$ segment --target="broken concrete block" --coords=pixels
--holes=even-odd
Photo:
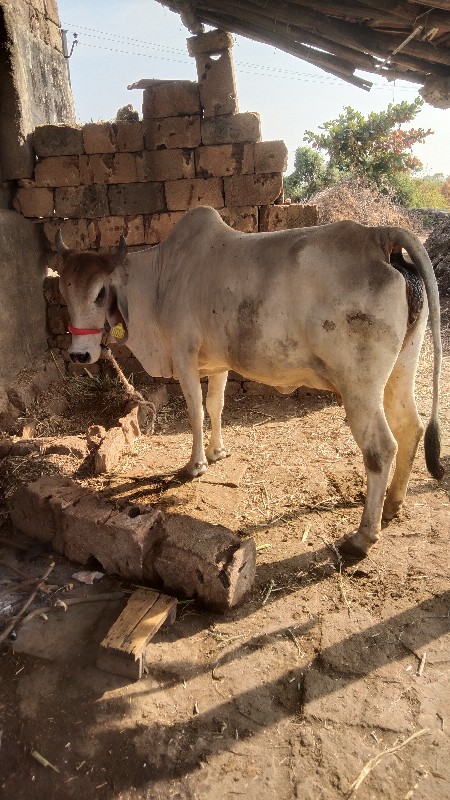
[[[105,436],[95,454],[95,463],[94,470],[96,475],[112,471],[118,464],[125,449],[127,444],[122,427],[113,427],[107,431]]]
[[[68,478],[54,475],[46,476],[17,490],[9,505],[12,522],[19,530],[40,541],[51,542],[54,549],[69,559],[85,565],[94,557],[105,571],[128,579],[150,581],[155,587],[187,597],[196,597],[210,607],[225,610],[239,603],[252,584],[255,574],[256,548],[252,539],[242,541],[228,529],[219,525],[213,525],[186,515],[165,515],[157,508],[135,505],[119,511],[115,504],[99,499],[96,494],[78,485]]]

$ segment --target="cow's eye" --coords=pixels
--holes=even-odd
[[[104,301],[106,294],[106,292],[105,287],[102,287],[97,296],[95,302],[96,304],[100,304]]]

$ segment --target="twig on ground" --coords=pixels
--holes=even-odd
[[[91,602],[115,600],[123,599],[125,593],[121,591],[112,591],[114,592],[93,594],[88,596],[73,598],[67,598],[63,601],[66,606],[71,606],[83,603]],[[50,606],[44,606],[34,610],[28,616],[22,620],[22,624],[24,624],[36,617],[62,607],[63,606],[48,605]]]
[[[422,676],[424,669],[426,661],[427,655],[427,651],[425,651],[421,657],[419,665],[417,672],[417,676]]]
[[[14,628],[17,622],[20,620],[27,609],[33,601],[41,586],[45,581],[55,566],[55,562],[51,562],[45,571],[41,579],[19,611],[2,632],[0,635],[0,644],[7,638]]]
[[[347,793],[347,798],[350,798],[354,794],[365,779],[373,769],[383,758],[396,752],[404,747],[415,739],[431,731],[427,728],[422,728],[411,735],[401,743],[385,750],[384,752],[378,754],[368,761],[355,780],[351,785]]]

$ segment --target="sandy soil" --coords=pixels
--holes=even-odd
[[[159,416],[155,435],[138,441],[115,474],[96,480],[73,458],[54,460],[51,467],[79,477],[105,496],[155,504],[228,526],[243,537],[254,536],[258,551],[257,577],[251,592],[241,606],[220,617],[191,602],[180,602],[176,624],[160,631],[147,650],[147,677],[135,684],[95,668],[96,648],[124,604],[109,602],[87,604],[31,621],[0,649],[0,786],[5,800],[84,798],[214,800],[243,796],[247,800],[341,800],[349,796],[364,800],[446,800],[450,795],[450,732],[449,449],[449,312],[443,319],[445,351],[441,417],[446,475],[439,484],[427,474],[421,446],[414,466],[407,503],[401,517],[390,524],[367,560],[352,564],[341,561],[333,543],[358,525],[365,489],[361,456],[350,434],[343,411],[330,396],[295,398],[237,395],[228,397],[224,417],[229,457],[192,482],[179,482],[175,471],[187,461],[191,439],[182,401],[175,398]],[[418,406],[426,422],[431,400],[430,340],[426,341],[417,387]],[[52,580],[60,598],[85,591],[70,579],[75,567],[59,558]],[[70,408],[51,424],[62,433],[82,432],[87,419]],[[18,459],[1,470],[5,490],[27,477],[31,462]],[[27,562],[27,552],[20,568],[28,574],[41,575],[49,557],[44,553]],[[95,422],[102,422],[105,408],[100,402],[88,411]],[[104,577],[92,591],[104,591],[116,585],[114,578]],[[371,767],[360,786],[350,790],[366,764]],[[34,750],[46,758],[58,772],[35,761]],[[2,535],[16,536],[6,521]],[[44,433],[51,425],[42,418],[38,426]],[[3,580],[13,576],[3,567]],[[9,547],[0,556],[12,558]]]

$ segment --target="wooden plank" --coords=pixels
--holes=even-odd
[[[149,589],[139,589],[134,592],[129,599],[126,607],[110,629],[100,645],[97,660],[97,668],[127,677],[137,681],[142,677],[145,651],[148,643],[165,621],[172,623],[175,619],[177,600],[171,597]]]

